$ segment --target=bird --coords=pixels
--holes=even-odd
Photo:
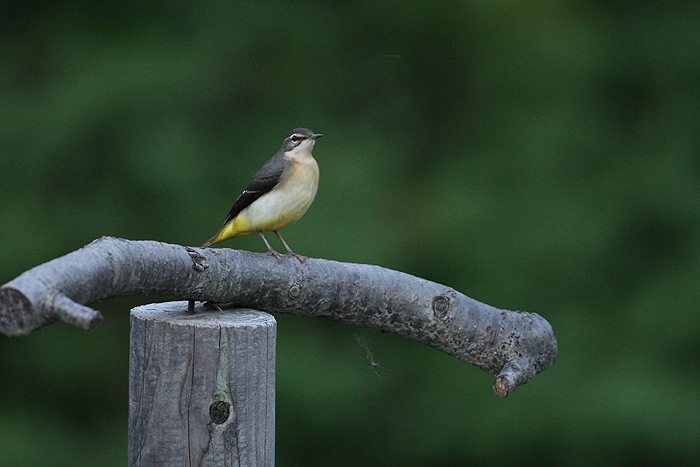
[[[305,128],[295,128],[286,135],[278,152],[260,168],[246,188],[235,201],[221,229],[211,238],[203,244],[202,248],[239,236],[259,234],[268,248],[268,254],[280,260],[287,256],[293,256],[303,264],[307,257],[294,253],[278,231],[298,221],[308,209],[316,196],[319,182],[319,170],[318,165],[312,154],[315,143],[322,135]],[[287,254],[282,254],[273,249],[263,233],[271,230],[279,239],[287,250]]]

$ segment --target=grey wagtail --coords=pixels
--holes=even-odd
[[[280,259],[286,256],[293,256],[303,263],[306,258],[293,252],[278,231],[288,226],[300,219],[310,206],[316,195],[319,181],[319,169],[316,161],[311,154],[316,141],[322,135],[305,128],[296,128],[285,137],[279,151],[259,169],[247,187],[236,200],[221,229],[210,239],[201,246],[204,247],[239,236],[259,234],[268,248],[268,254]],[[287,254],[283,255],[273,249],[264,235],[266,231],[273,231],[287,250]]]

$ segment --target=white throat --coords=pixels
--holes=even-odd
[[[301,159],[309,157],[312,157],[312,151],[315,143],[315,139],[308,139],[303,141],[296,147],[289,151],[285,152],[284,156],[289,159]]]

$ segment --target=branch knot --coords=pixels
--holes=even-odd
[[[295,302],[299,300],[302,296],[303,290],[303,282],[301,278],[297,278],[288,288],[287,293],[288,298],[291,302]]]
[[[440,295],[435,296],[432,301],[432,309],[435,314],[439,319],[444,320],[452,308],[456,299],[456,294],[454,290],[451,290],[447,292]]]

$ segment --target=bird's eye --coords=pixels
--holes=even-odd
[[[294,143],[297,143],[305,139],[302,135],[296,134],[295,134],[291,137],[291,141]]]

